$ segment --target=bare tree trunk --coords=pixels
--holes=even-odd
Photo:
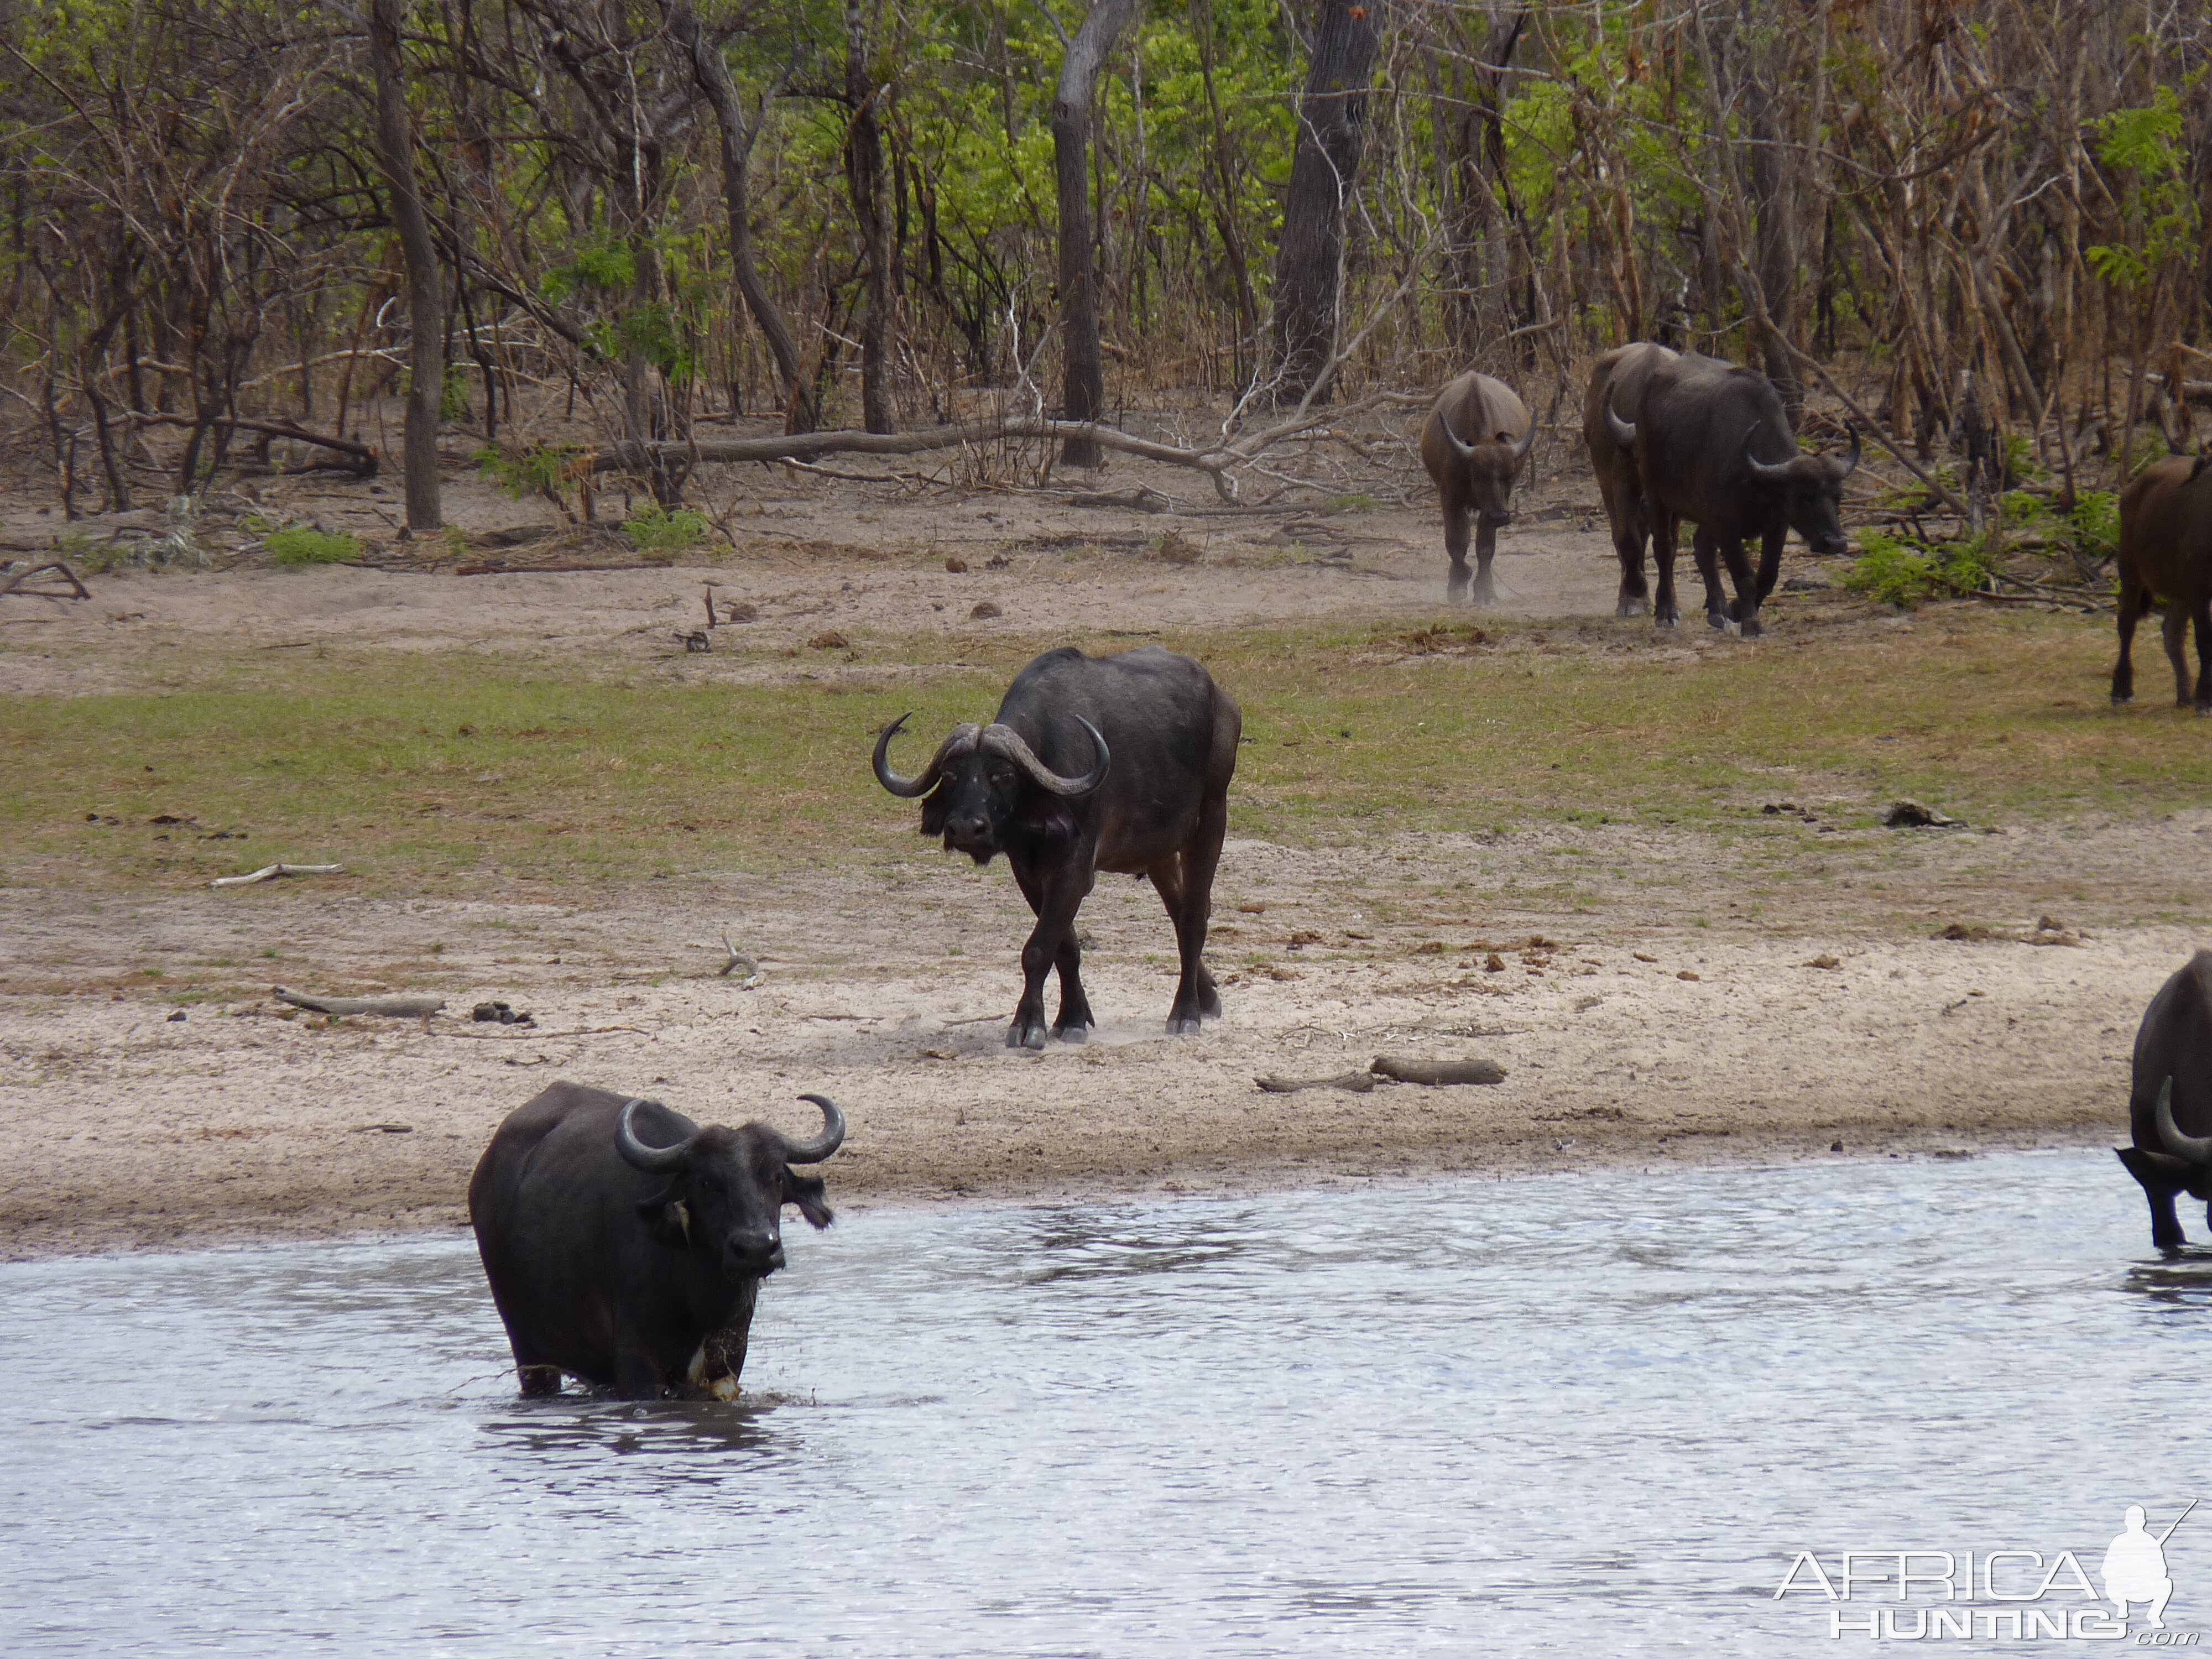
[[[1135,10],[1138,0],[1096,0],[1066,51],[1051,115],[1056,166],[1059,272],[1062,313],[1066,419],[1078,422],[1097,420],[1103,410],[1104,391],[1097,308],[1094,229],[1088,191],[1088,153],[1094,88],[1106,55]],[[1063,463],[1093,468],[1103,465],[1104,452],[1088,440],[1073,440],[1062,446]]]
[[[1274,325],[1279,376],[1274,396],[1289,403],[1326,392],[1337,341],[1346,214],[1362,155],[1368,87],[1377,48],[1377,35],[1368,7],[1342,0],[1316,0],[1315,28],[1310,46],[1309,76],[1298,110],[1298,131],[1278,252]]]
[[[750,154],[759,130],[757,122],[749,125],[722,52],[702,33],[689,0],[663,0],[672,36],[689,52],[696,81],[714,112],[720,130],[724,194],[729,226],[732,276],[744,305],[765,338],[785,390],[787,432],[811,432],[819,422],[813,388],[807,381],[794,335],[760,276],[750,227],[748,171]],[[776,92],[773,89],[763,100],[763,116]]]
[[[1527,23],[1527,9],[1492,9],[1483,46],[1473,70],[1473,94],[1456,124],[1446,260],[1454,290],[1444,310],[1456,361],[1471,363],[1490,343],[1500,314],[1498,307],[1480,301],[1479,296],[1506,279],[1497,265],[1510,245],[1498,232],[1500,216],[1492,191],[1502,185],[1507,190],[1499,85]]]
[[[889,98],[890,86],[876,84],[872,74],[860,0],[846,0],[845,13],[847,43],[846,93],[853,110],[845,150],[848,188],[866,258],[866,298],[860,329],[864,427],[870,433],[888,434],[896,430],[895,410],[890,386],[890,349],[894,276],[890,217],[885,211],[882,135],[878,103]]]
[[[404,86],[399,25],[400,0],[370,0],[369,35],[377,96],[377,156],[390,187],[393,222],[398,232],[407,272],[411,339],[410,384],[405,416],[404,488],[409,529],[415,532],[436,531],[443,526],[437,442],[444,374],[443,346],[445,326],[443,296],[434,245],[417,191]]]

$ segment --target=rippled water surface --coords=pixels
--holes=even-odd
[[[1796,1550],[2075,1548],[2092,1570],[2130,1502],[2163,1516],[2204,1490],[2212,1258],[2158,1262],[2133,1182],[2106,1152],[1454,1182],[1382,1191],[852,1217],[819,1237],[793,1224],[791,1269],[766,1287],[740,1407],[520,1401],[468,1236],[394,1244],[309,1246],[0,1267],[0,1653],[1066,1655],[1831,1652],[1824,1603],[1771,1596]],[[2168,1544],[2176,1629],[2212,1624],[2212,1500]]]

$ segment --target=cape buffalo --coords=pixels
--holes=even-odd
[[[1759,609],[1775,585],[1785,535],[1794,527],[1814,552],[1841,552],[1846,545],[1838,519],[1843,484],[1861,459],[1857,433],[1844,459],[1800,453],[1779,395],[1763,374],[1694,354],[1639,358],[1632,373],[1616,368],[1601,416],[1615,446],[1635,454],[1642,507],[1653,539],[1660,580],[1654,623],[1669,628],[1679,622],[1673,569],[1678,526],[1686,518],[1698,524],[1693,552],[1705,585],[1708,622],[1717,629],[1735,619],[1746,636],[1759,634]],[[1725,559],[1736,598],[1724,613],[1715,555]],[[1755,583],[1742,544],[1753,536],[1763,543]],[[1633,390],[1634,408],[1623,406],[1622,395]]]
[[[499,1127],[477,1165],[469,1188],[470,1212],[493,1298],[506,1327],[524,1395],[557,1394],[563,1372],[629,1399],[734,1397],[760,1280],[785,1264],[779,1229],[782,1206],[791,1203],[817,1230],[832,1220],[823,1180],[793,1169],[827,1159],[844,1140],[846,1122],[836,1104],[819,1094],[801,1097],[820,1108],[825,1124],[818,1138],[800,1143],[762,1123],[704,1128],[659,1103],[558,1082],[511,1114]]]
[[[2121,705],[2131,700],[2133,690],[2132,641],[2136,624],[2154,594],[2168,601],[2162,636],[2175,676],[2177,703],[2186,708],[2192,702],[2192,683],[2186,659],[2186,629],[2194,618],[2199,669],[2194,683],[2194,704],[2198,715],[2212,715],[2212,469],[2204,455],[2169,458],[2154,464],[2127,486],[2120,496],[2118,657],[2112,676],[2112,702]]]
[[[1533,447],[1536,434],[1532,416],[1519,398],[1500,381],[1470,369],[1446,385],[1420,432],[1420,457],[1441,497],[1450,566],[1447,597],[1455,600],[1468,596],[1469,574],[1466,562],[1471,514],[1475,519],[1477,566],[1471,598],[1478,605],[1495,602],[1492,570],[1498,529],[1510,522],[1510,496],[1520,468]]]
[[[1644,550],[1650,530],[1633,445],[1617,441],[1607,411],[1640,410],[1644,385],[1655,366],[1675,360],[1679,353],[1663,345],[1641,341],[1608,351],[1597,360],[1586,392],[1583,432],[1605,507],[1622,575],[1616,604],[1616,617],[1628,618],[1648,610],[1649,590],[1644,572]]]
[[[2142,1187],[2150,1207],[2153,1245],[2162,1250],[2180,1249],[2185,1239],[2175,1213],[2175,1200],[2182,1191],[2212,1206],[2212,951],[2200,951],[2167,981],[2152,1000],[2139,1029],[2134,1049],[2130,1108],[2132,1146],[2116,1150],[2119,1158]]]
[[[919,775],[903,778],[889,769],[887,749],[908,715],[884,728],[873,750],[874,775],[892,795],[923,799],[920,830],[984,866],[1003,851],[1037,922],[1021,954],[1025,985],[1006,1036],[1007,1047],[1044,1048],[1043,981],[1056,965],[1061,997],[1051,1034],[1080,1043],[1096,1023],[1081,982],[1074,919],[1099,870],[1149,877],[1175,923],[1182,974],[1166,1025],[1170,1034],[1194,1033],[1222,1005],[1202,959],[1213,880],[1226,828],[1226,799],[1241,736],[1241,710],[1197,662],[1153,646],[1095,659],[1066,647],[1037,656],[1014,679],[990,726],[957,725]]]

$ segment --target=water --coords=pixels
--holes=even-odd
[[[2212,1257],[2159,1263],[2134,1185],[2106,1152],[1428,1184],[1381,1191],[857,1217],[791,1241],[792,1267],[763,1292],[746,1383],[770,1400],[737,1407],[518,1401],[469,1237],[0,1267],[0,1347],[14,1375],[0,1406],[0,1653],[28,1654],[1095,1655],[1834,1652],[1818,1597],[1771,1598],[1796,1551],[1893,1548],[2075,1550],[2093,1573],[2130,1502],[2162,1521],[2203,1486]],[[2167,1546],[2176,1629],[2212,1621],[2212,1501]]]

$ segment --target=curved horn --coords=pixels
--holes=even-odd
[[[980,742],[1002,754],[1022,768],[1038,785],[1058,795],[1073,798],[1091,793],[1105,780],[1112,759],[1107,744],[1096,727],[1079,716],[1075,720],[1091,737],[1097,759],[1091,772],[1082,778],[1069,779],[1053,773],[1034,753],[1021,736],[1010,726],[995,723],[984,730]]]
[[[1525,459],[1534,447],[1537,435],[1537,427],[1532,420],[1528,432],[1519,442],[1512,447],[1513,459],[1517,463]]]
[[[1792,462],[1765,463],[1759,460],[1750,453],[1751,439],[1759,428],[1759,423],[1755,422],[1747,434],[1744,452],[1746,459],[1753,478],[1762,483],[1778,483],[1788,478]]]
[[[1862,448],[1860,434],[1855,425],[1848,428],[1850,434],[1850,447],[1843,461],[1843,470],[1838,481],[1850,476],[1857,467],[1861,460]]]
[[[970,722],[956,726],[921,775],[913,778],[903,777],[891,771],[887,763],[888,745],[911,716],[904,714],[879,734],[872,761],[875,775],[884,789],[896,796],[910,799],[927,794],[937,786],[945,762],[972,746],[981,728]]]
[[[1605,421],[1608,430],[1616,443],[1623,448],[1634,448],[1638,428],[1636,424],[1625,421],[1615,413],[1608,398],[1605,410]],[[1532,441],[1534,429],[1532,425]]]
[[[2180,1132],[2172,1110],[2172,1079],[2169,1075],[2163,1082],[2155,1103],[2155,1121],[2160,1141],[2168,1152],[2198,1165],[2212,1165],[2212,1137],[2191,1136]]]
[[[799,1143],[785,1138],[785,1161],[788,1164],[811,1164],[824,1161],[840,1147],[847,1133],[847,1123],[842,1110],[826,1096],[808,1093],[799,1097],[820,1107],[825,1121],[822,1134],[815,1139]]]
[[[695,1135],[666,1147],[648,1146],[637,1137],[634,1127],[634,1115],[641,1105],[652,1103],[641,1098],[632,1098],[625,1103],[616,1128],[616,1146],[622,1157],[632,1166],[648,1172],[665,1173],[677,1170],[684,1162]]]
[[[1437,412],[1437,420],[1449,447],[1456,459],[1463,464],[1472,457],[1474,452],[1473,446],[1460,440],[1453,431],[1449,418],[1440,407]]]

